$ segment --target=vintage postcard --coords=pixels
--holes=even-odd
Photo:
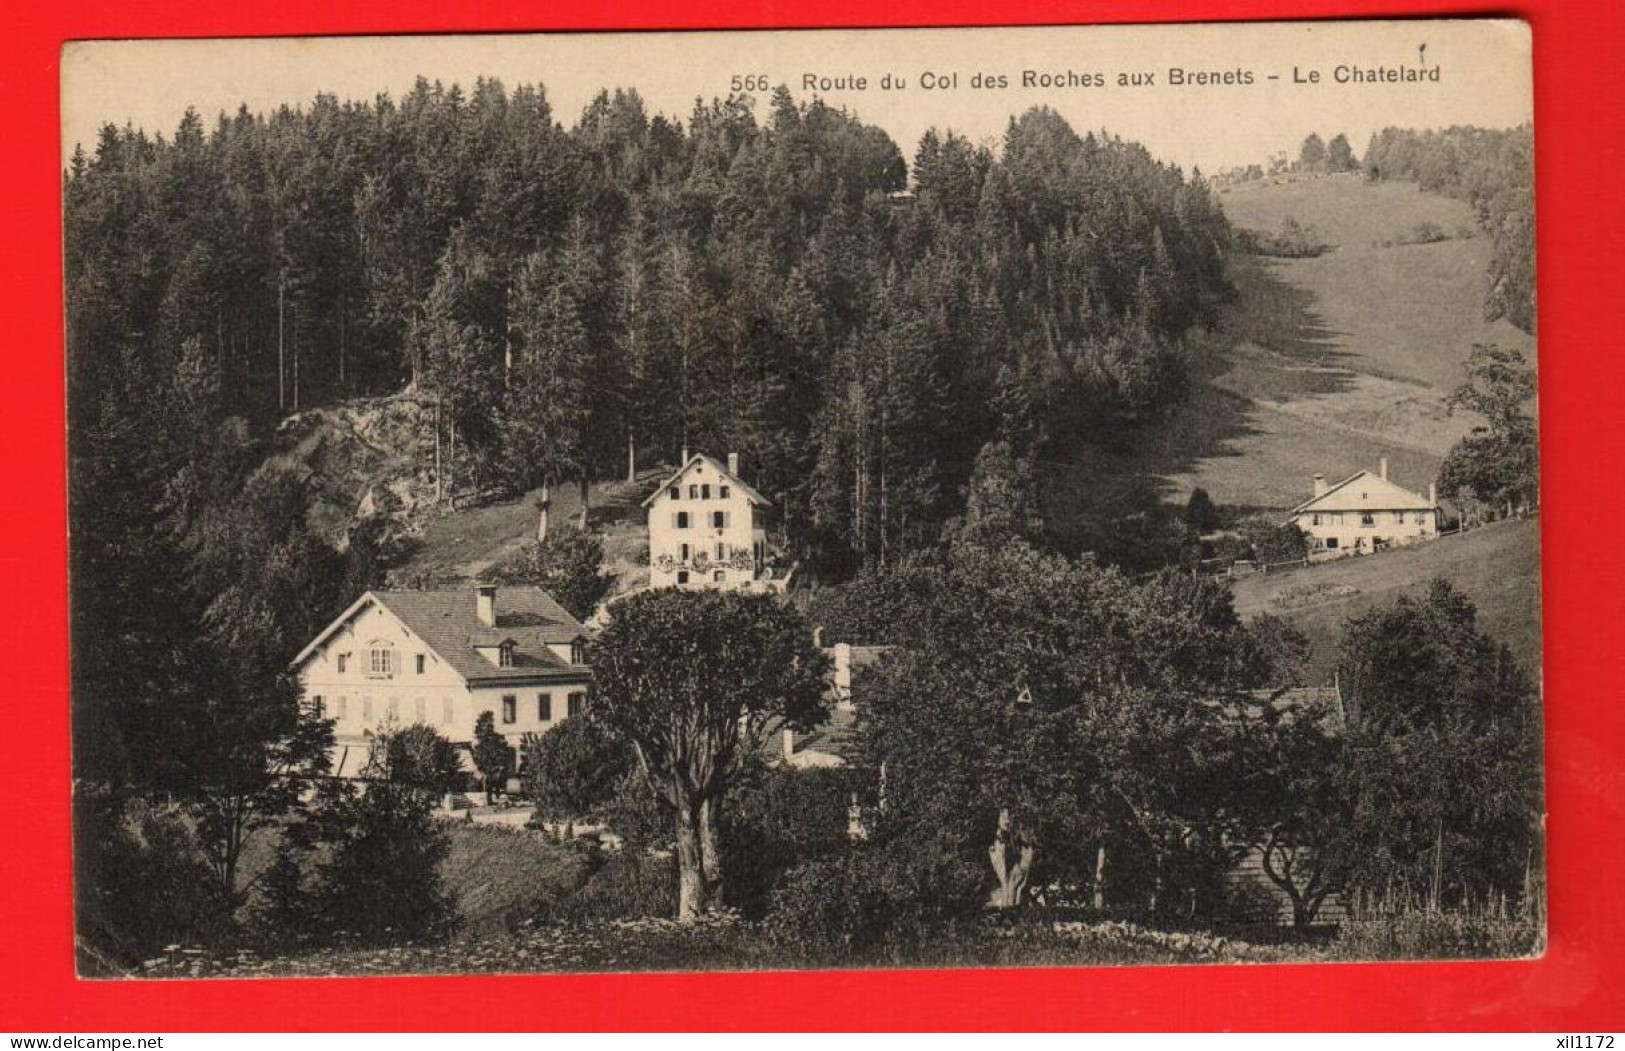
[[[62,61],[70,480],[75,889],[80,974],[141,977],[1143,964],[1524,957],[1544,951],[1545,899],[1530,30],[1514,20],[1115,27],[119,41],[70,43]]]

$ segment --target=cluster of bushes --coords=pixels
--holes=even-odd
[[[1240,229],[1236,231],[1236,243],[1238,250],[1244,254],[1283,258],[1305,258],[1316,257],[1324,253],[1330,247],[1316,240],[1313,229],[1291,216],[1284,219],[1280,232],[1274,232]]]
[[[1475,236],[1474,230],[1464,227],[1459,227],[1453,232],[1446,231],[1440,224],[1430,221],[1422,221],[1392,237],[1375,242],[1375,247],[1383,248],[1438,243],[1454,239],[1468,239]]]
[[[75,792],[76,904],[80,937],[95,950],[88,966],[130,966],[168,945],[278,948],[315,946],[333,943],[379,944],[432,940],[449,931],[455,900],[438,873],[448,849],[448,835],[431,814],[442,786],[432,768],[437,748],[422,746],[435,733],[424,726],[384,734],[375,753],[372,779],[359,785],[329,779],[306,784],[307,798],[270,821],[254,822],[241,845],[272,853],[272,862],[246,882],[237,870],[223,871],[220,845],[208,809],[182,803],[158,803],[140,794],[118,793],[81,784]]]

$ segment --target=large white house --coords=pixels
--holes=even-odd
[[[458,745],[470,745],[477,716],[491,711],[496,728],[516,750],[525,732],[541,732],[585,708],[591,676],[583,658],[584,627],[539,587],[478,586],[439,590],[378,590],[366,592],[305,647],[293,662],[307,702],[335,723],[335,774],[356,777],[367,761],[373,736],[381,727],[427,724]]]
[[[738,454],[730,454],[727,466],[706,454],[696,454],[660,485],[644,503],[647,514],[650,585],[657,588],[673,586],[697,589],[745,590],[770,577],[764,515],[772,504],[739,476]]]
[[[1439,511],[1435,488],[1431,483],[1426,498],[1392,482],[1388,477],[1388,460],[1383,457],[1376,473],[1363,470],[1329,487],[1323,475],[1315,474],[1313,497],[1292,510],[1289,521],[1310,537],[1310,559],[1326,559],[1352,554],[1366,554],[1389,547],[1435,538],[1438,534]]]

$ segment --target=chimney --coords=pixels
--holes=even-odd
[[[495,605],[497,590],[497,584],[478,584],[476,588],[476,610],[477,618],[482,625],[489,628],[496,628],[496,618]]]
[[[1318,473],[1313,476],[1313,496],[1318,497],[1324,495],[1327,489],[1325,475]]]
[[[1379,459],[1379,477],[1384,481],[1388,480],[1388,458],[1385,456]]]
[[[852,672],[851,655],[851,644],[839,641],[833,648],[833,679],[839,706],[850,707],[851,703]]]
[[[1428,500],[1430,507],[1437,508],[1438,504],[1436,489],[1436,483],[1430,482],[1428,494]]]
[[[740,467],[739,454],[731,451],[728,455],[728,469],[729,473],[737,478],[739,475]]]
[[[681,458],[679,466],[686,465],[689,461],[690,457],[690,453],[688,445],[685,439],[681,449]]]

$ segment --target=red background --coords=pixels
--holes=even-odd
[[[1625,806],[1625,628],[1621,628],[1625,356],[1620,318],[1625,184],[1619,66],[1625,59],[1619,0],[1526,0],[1491,12],[1460,2],[1222,0],[1061,2],[1046,0],[704,0],[583,0],[547,7],[519,0],[289,0],[192,7],[177,0],[14,3],[0,21],[0,69],[8,161],[0,171],[7,216],[0,251],[6,309],[0,320],[0,468],[9,482],[0,503],[0,645],[7,675],[0,763],[7,784],[0,816],[0,1030],[43,1032],[334,1029],[773,1028],[812,1024],[837,1028],[1390,1029],[1607,1030],[1625,1018]],[[1533,23],[1536,100],[1549,847],[1550,951],[1538,962],[923,972],[293,980],[192,983],[80,982],[74,976],[70,882],[65,481],[61,290],[58,62],[61,43],[72,38],[608,28],[694,28],[1228,20],[1476,14],[1518,15]]]

